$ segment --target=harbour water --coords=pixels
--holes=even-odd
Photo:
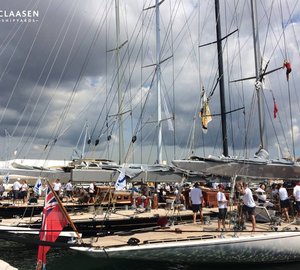
[[[198,270],[204,267],[214,268],[215,267],[220,267],[220,264],[205,266],[206,265],[193,264],[193,262],[187,262],[184,265],[158,262],[145,262],[137,260],[132,261],[118,260],[112,260],[108,259],[104,261],[99,261],[99,260],[76,252],[68,249],[51,249],[47,255],[47,263],[46,270],[96,270],[100,269],[111,270],[185,270]],[[27,246],[21,244],[0,240],[0,258],[20,270],[35,270],[36,259],[37,251],[37,247]],[[300,262],[287,262],[280,264],[262,264],[264,263],[253,265],[225,265],[233,270],[248,269],[265,270],[298,270],[300,267]],[[225,267],[223,263],[221,267]]]

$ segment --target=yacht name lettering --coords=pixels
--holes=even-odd
[[[39,11],[37,10],[19,10],[15,11],[11,10],[10,11],[4,10],[0,10],[0,18],[38,18],[39,16]]]

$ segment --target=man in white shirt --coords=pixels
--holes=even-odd
[[[72,202],[73,198],[73,186],[71,182],[71,180],[69,180],[65,187],[67,199],[68,202],[70,198]]]
[[[288,193],[285,187],[280,183],[279,185],[278,183],[278,188],[279,188],[278,192],[280,200],[280,205],[282,214],[285,216],[285,221],[289,223],[290,221],[289,215],[290,201]]]
[[[253,200],[253,195],[251,190],[248,186],[246,182],[244,182],[237,186],[238,187],[238,191],[242,194],[243,204],[243,208],[242,206],[243,213],[241,219],[242,223],[244,222],[245,218],[244,216],[249,216],[251,220],[252,226],[252,231],[255,231],[256,227],[255,208],[256,205],[254,199]]]
[[[223,229],[226,230],[225,223],[225,221],[227,213],[227,200],[224,191],[224,186],[221,184],[218,185],[219,190],[216,197],[217,197],[218,209],[219,210],[218,215],[218,228],[219,232],[221,228],[221,224],[222,222]]]
[[[191,205],[193,213],[193,221],[195,225],[196,223],[197,213],[200,212],[200,221],[203,222],[202,203],[202,198],[203,196],[202,191],[199,186],[199,184],[200,183],[196,182],[193,189],[189,192],[190,205]]]
[[[298,181],[293,189],[293,194],[295,201],[296,205],[295,203],[295,209],[297,213],[297,218],[300,218],[300,181]]]
[[[16,178],[18,179],[13,183],[13,205],[15,202],[15,200],[19,199],[19,195],[21,187],[21,185],[19,181],[20,181],[20,178]]]
[[[60,194],[62,186],[60,182],[60,179],[56,179],[54,183],[53,184],[53,188],[57,195],[60,196]]]

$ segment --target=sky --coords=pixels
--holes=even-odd
[[[0,159],[4,160],[17,158],[68,159],[81,156],[153,164],[157,159],[157,93],[155,67],[157,59],[155,9],[147,9],[156,3],[152,0],[119,0],[119,34],[117,39],[115,0],[102,1],[90,0],[0,0],[0,87],[1,91],[0,108],[0,144],[2,148]],[[160,6],[160,83],[162,102],[162,158],[169,163],[172,159],[185,158],[191,155],[203,156],[223,154],[222,146],[217,48],[215,43],[202,47],[198,46],[216,41],[216,29],[214,1],[181,0],[175,1],[166,0]],[[257,0],[259,43],[264,69],[268,62],[266,71],[279,69],[263,78],[263,88],[266,134],[270,158],[300,156],[299,141],[299,99],[297,91],[300,75],[299,34],[300,8],[299,1],[272,0],[266,1]],[[220,1],[220,16],[222,37],[235,32],[222,40],[227,130],[229,156],[253,156],[260,144],[257,102],[254,79],[234,83],[229,81],[255,76],[255,70],[250,1]],[[209,123],[207,133],[203,132],[199,116],[201,88],[206,91],[213,120]],[[282,64],[286,58],[292,63],[292,71],[288,82]],[[273,116],[274,97],[278,107],[277,117]],[[136,136],[136,141],[132,144],[132,136]],[[119,111],[123,117],[117,117]]]

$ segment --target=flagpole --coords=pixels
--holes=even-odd
[[[78,232],[76,227],[70,217],[67,211],[61,201],[59,197],[55,191],[54,190],[52,186],[47,179],[46,181],[53,194],[58,202],[58,206],[59,205],[61,210],[65,216],[66,218],[69,222],[72,228],[76,234],[81,243],[82,243],[82,240]]]

